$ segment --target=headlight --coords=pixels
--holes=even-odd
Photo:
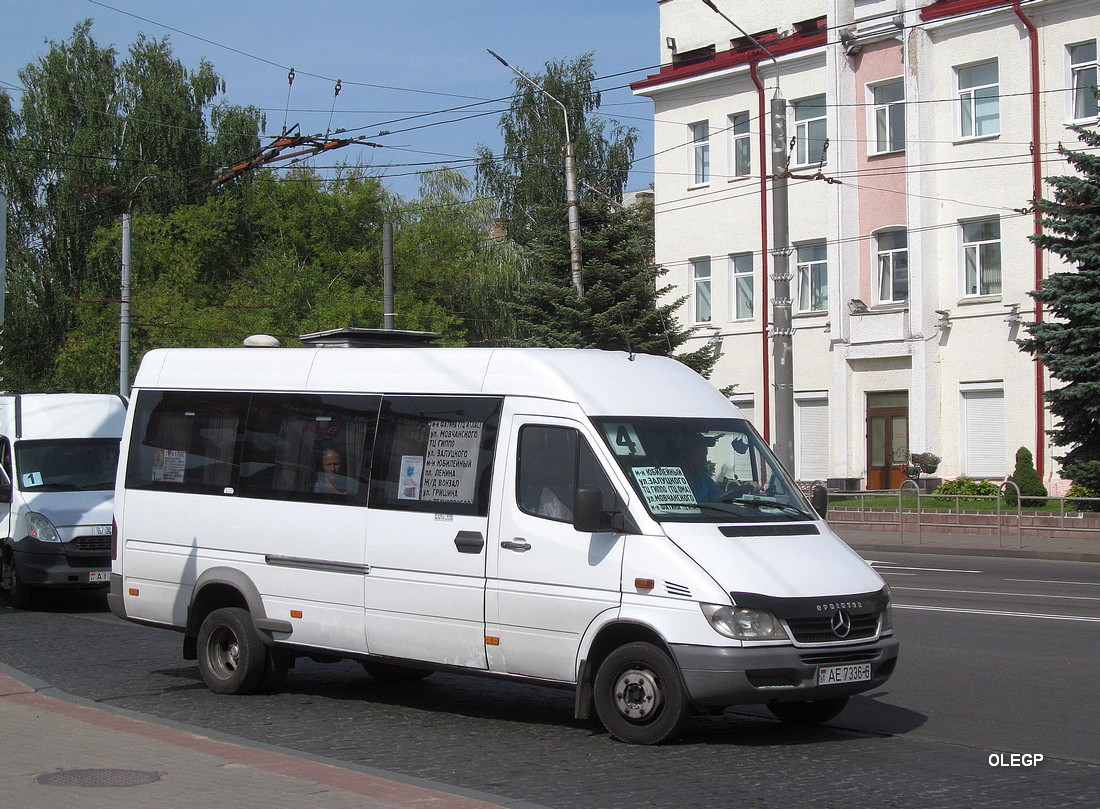
[[[28,537],[29,536],[43,542],[58,543],[62,542],[60,535],[55,527],[48,518],[39,513],[29,512],[26,516]]]
[[[892,621],[892,594],[889,585],[884,585],[885,604],[880,623],[880,633],[893,632]]]
[[[778,618],[767,611],[712,604],[701,604],[702,611],[713,628],[722,635],[739,640],[788,640],[788,636]]]

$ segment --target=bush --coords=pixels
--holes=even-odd
[[[1015,482],[1019,489],[1024,508],[1041,508],[1045,506],[1048,493],[1034,465],[1032,453],[1027,449],[1021,446],[1016,453],[1016,463],[1014,471],[1007,480]],[[1006,486],[1004,490],[1004,498],[1006,503],[1014,508],[1017,504],[1016,491],[1012,486]]]
[[[1100,498],[1100,493],[1080,484],[1074,483],[1069,489],[1066,495],[1067,499],[1066,504],[1067,509],[1070,509],[1083,512],[1091,512],[1100,511],[1100,502],[1086,501],[1075,501],[1071,498],[1077,497],[1088,498]]]
[[[963,476],[953,480],[946,481],[933,491],[931,495],[957,495],[963,497],[957,502],[961,504],[967,502],[967,496],[974,498],[982,496],[991,496],[996,497],[1000,495],[1000,490],[998,486],[985,479],[977,480]],[[953,506],[956,502],[954,498],[950,500],[944,500],[942,506]],[[971,503],[979,503],[983,501],[972,498]]]

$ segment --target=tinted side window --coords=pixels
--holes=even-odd
[[[488,397],[387,396],[383,399],[371,475],[370,506],[376,508],[485,516],[487,512],[492,462],[498,429],[501,399]]]
[[[134,405],[135,413],[126,479],[126,488],[143,488],[185,492],[232,493],[236,483],[240,443],[249,396],[241,393],[188,392],[176,391],[158,392],[140,391]]]
[[[587,442],[574,429],[555,426],[528,425],[522,428],[520,433],[517,484],[517,501],[522,511],[533,515],[564,522],[572,521],[575,489],[580,486],[594,486],[602,489],[605,508],[612,508],[616,502],[615,491]]]

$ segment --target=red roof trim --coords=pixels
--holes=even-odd
[[[630,84],[633,91],[658,86],[677,80],[704,75],[729,68],[769,59],[761,50],[754,48],[746,51],[740,51],[733,49],[716,53],[714,58],[706,61],[685,66],[678,66],[671,64],[662,66],[659,73]],[[783,37],[757,37],[758,41],[775,57],[824,46],[827,42],[826,17],[820,17],[817,32],[805,35],[796,33]]]
[[[982,10],[995,7],[1012,5],[1012,0],[937,0],[921,9],[921,20],[933,20]]]

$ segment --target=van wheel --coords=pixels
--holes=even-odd
[[[799,702],[773,703],[766,706],[773,715],[784,722],[801,725],[816,725],[825,723],[836,717],[847,705],[850,698],[846,696],[837,698]]]
[[[690,714],[690,707],[679,671],[671,658],[656,645],[637,641],[618,648],[604,660],[597,672],[594,687],[594,700],[597,713],[605,728],[615,737],[625,742],[650,745],[665,742],[677,735]]]
[[[416,668],[389,663],[370,661],[362,661],[363,668],[373,679],[383,682],[409,682],[421,680],[433,674],[433,670]]]
[[[264,676],[269,657],[268,651],[253,626],[250,614],[247,610],[233,607],[214,610],[203,621],[198,634],[198,659],[201,676],[211,691],[221,694],[248,694],[256,690]]]
[[[32,606],[34,590],[31,586],[25,583],[18,573],[17,568],[13,559],[10,565],[10,580],[9,601],[10,605],[13,609],[24,610],[30,610]]]

